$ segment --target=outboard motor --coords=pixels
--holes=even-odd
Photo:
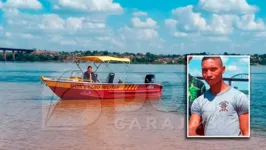
[[[146,75],[145,79],[145,83],[155,83],[156,81],[155,75],[153,74],[150,74]]]
[[[107,78],[106,82],[109,83],[113,83],[115,75],[114,73],[109,73],[107,77]]]

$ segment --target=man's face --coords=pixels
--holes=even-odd
[[[211,86],[216,84],[220,81],[222,80],[222,74],[224,73],[225,69],[225,68],[222,64],[219,59],[207,59],[202,62],[202,75],[205,81]]]
[[[88,69],[88,72],[92,72],[92,68],[90,66]]]

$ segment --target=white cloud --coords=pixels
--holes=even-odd
[[[202,76],[201,71],[200,69],[189,69],[189,74],[191,74],[193,76]],[[192,58],[191,62],[193,60]]]
[[[49,40],[52,42],[59,42],[64,38],[62,36],[58,35],[53,35]]]
[[[96,21],[91,20],[90,18],[80,17],[81,18],[69,17],[65,19],[64,19],[59,16],[55,14],[32,15],[21,13],[15,10],[9,10],[5,11],[5,16],[9,25],[9,27],[13,28],[15,30],[19,30],[18,26],[25,26],[25,28],[41,31],[62,32],[70,33],[75,33],[78,31],[88,31],[88,29],[102,29],[106,26],[104,22]]]
[[[193,56],[191,61],[194,60],[200,60],[201,61],[203,57],[204,56]]]
[[[22,32],[21,28],[23,25],[23,30],[28,33],[37,32],[38,34],[45,33],[52,33],[75,34],[79,34],[77,33],[84,34],[94,32],[106,32],[102,30],[96,30],[99,29],[105,29],[106,25],[104,20],[96,20],[91,18],[85,17],[73,17],[63,18],[56,14],[47,14],[33,15],[19,12],[17,9],[4,9],[4,17],[6,21],[7,19],[7,27],[8,29],[13,31],[14,32]]]
[[[221,56],[222,61],[224,65],[227,63],[228,59],[228,57],[226,56]]]
[[[43,15],[42,18],[41,23],[39,25],[40,29],[45,30],[63,30],[65,28],[64,23],[65,23],[64,20],[57,15],[55,14],[45,14],[47,15]]]
[[[226,36],[209,36],[208,35],[207,40],[211,41],[222,42],[227,42],[231,40]]]
[[[208,25],[207,25],[203,34],[218,35],[227,35],[233,32],[234,28],[233,27],[233,21],[235,20],[236,16],[232,15],[219,15],[213,14],[211,18],[211,23]]]
[[[120,36],[122,36],[122,39],[125,39],[126,38],[131,40],[135,38],[135,39],[140,40],[150,40],[158,38],[158,32],[154,29],[150,29],[144,28],[146,29],[140,28],[130,28],[126,26],[127,27],[124,27],[119,30]]]
[[[61,8],[57,5],[55,5],[54,4],[53,9],[58,10]]]
[[[139,28],[131,28],[127,26],[120,28],[113,38],[114,39],[115,39],[121,51],[130,51],[136,53],[141,52],[139,53],[143,53],[149,51],[155,53],[161,52],[165,51],[164,46],[165,41],[164,40],[160,38],[158,33],[155,29]]]
[[[233,65],[229,65],[228,67],[227,65],[227,69],[230,71],[236,71],[237,70],[237,66]]]
[[[266,37],[266,32],[259,32],[255,35],[258,37]]]
[[[244,38],[238,33],[249,33],[254,36],[266,36],[265,30],[263,31],[263,21],[255,17],[243,17],[246,16],[252,16],[252,14],[241,15],[231,14],[211,14],[199,13],[191,6],[177,8],[172,11],[172,18],[164,19],[164,26],[169,30],[172,37],[166,37],[169,39],[162,39],[161,35],[158,29],[160,22],[148,16],[147,12],[137,11],[132,13],[132,17],[128,26],[120,30],[108,26],[106,21],[109,12],[116,12],[113,10],[107,9],[107,7],[103,7],[104,4],[98,4],[102,7],[89,8],[97,4],[88,5],[88,1],[66,1],[62,0],[60,5],[59,1],[48,0],[53,8],[59,10],[54,12],[59,14],[40,14],[42,13],[31,14],[27,12],[23,13],[20,9],[3,8],[3,16],[6,23],[3,30],[0,23],[0,43],[11,43],[17,46],[25,46],[43,48],[51,48],[60,50],[93,49],[105,49],[119,51],[145,52],[148,51],[152,52],[169,53],[177,52],[184,53],[204,51],[212,53],[223,53],[225,49],[229,51],[233,51],[229,44],[239,44],[235,51],[243,50],[249,52],[244,48],[244,43],[236,42],[234,40],[240,40]],[[262,30],[261,32],[241,32],[235,28],[243,30],[254,31]],[[125,19],[122,19],[118,24],[120,24]],[[107,4],[107,0],[101,2]],[[232,43],[226,42],[232,39]],[[173,36],[182,38],[172,38]],[[8,35],[13,38],[7,38]],[[259,40],[264,38],[255,38]],[[92,2],[95,0],[87,0]],[[32,41],[30,44],[28,39]],[[66,11],[69,13],[64,14]],[[63,4],[62,2],[68,2]]]
[[[7,28],[10,29],[15,32],[20,31],[22,26],[24,30],[33,29],[35,28],[36,30],[38,27],[38,25],[41,20],[41,15],[32,15],[24,13],[21,13],[17,10],[19,9],[3,9],[4,15],[3,15],[5,20],[7,21]]]
[[[237,17],[236,23],[237,27],[242,30],[247,30],[252,31],[263,30],[265,29],[265,25],[262,19],[255,20],[255,15],[253,14],[251,15],[244,15],[238,18]]]
[[[235,15],[222,15],[212,14],[209,20],[207,20],[200,15],[202,14],[193,12],[193,6],[189,5],[185,7],[180,7],[173,10],[172,12],[174,19],[169,19],[165,20],[165,24],[172,32],[176,32],[176,30],[186,33],[189,35],[196,33],[200,33],[201,35],[214,36],[225,36],[232,33],[234,29],[233,24],[236,17]],[[176,26],[178,26],[176,28],[178,29],[174,30],[172,29]]]
[[[11,38],[13,34],[9,32],[5,32],[5,36],[8,38]]]
[[[106,27],[105,23],[95,23],[89,22],[85,24],[87,28],[96,29],[101,29]]]
[[[201,9],[214,13],[225,13],[242,14],[253,13],[257,11],[259,9],[255,6],[249,5],[246,0],[200,0],[198,4]]]
[[[189,35],[187,33],[176,31],[178,32],[174,32],[174,36],[179,37],[185,37]]]
[[[240,63],[244,63],[242,62],[247,63],[250,61],[248,57],[244,58],[241,58],[240,61],[239,59]]]
[[[193,6],[191,5],[189,5],[185,7],[180,7],[173,10],[172,13],[174,17],[175,20],[178,20],[178,24],[181,30],[182,31],[193,32],[201,30],[204,30],[206,27],[206,21],[203,17],[202,18],[200,13],[194,13],[193,10]]]
[[[89,29],[101,29],[106,27],[105,23],[97,22],[90,22],[90,20],[85,18],[85,17],[76,18],[72,17],[71,17],[67,19],[65,23],[66,24],[66,28],[74,30]]]
[[[67,28],[71,28],[75,30],[77,30],[82,29],[85,18],[83,17],[79,18],[75,18],[71,17],[67,19],[66,22],[66,26]]]
[[[64,45],[77,45],[77,42],[73,40],[64,40],[59,42],[61,43],[59,44]]]
[[[183,36],[191,36],[197,33],[204,36],[211,36],[209,39],[212,41],[229,41],[227,36],[235,32],[235,28],[246,31],[265,31],[266,27],[262,19],[255,19],[255,14],[235,15],[237,14],[211,14],[211,16],[206,19],[198,12],[194,12],[193,9],[194,7],[191,5],[184,7],[178,7],[172,11],[173,19],[165,19],[165,26],[170,30],[170,34],[178,37]],[[258,34],[259,37],[263,34]],[[207,0],[206,3],[210,3]],[[218,36],[217,38],[212,36]]]
[[[137,29],[137,38],[140,39],[149,39],[158,38],[158,32],[156,30],[152,29]]]
[[[148,19],[147,20],[148,25],[146,25],[144,20],[143,25],[130,28],[128,27],[123,30],[114,30],[106,26],[106,17],[102,17],[97,14],[94,16],[90,14],[89,16],[73,17],[70,16],[62,17],[56,14],[38,14],[32,15],[27,13],[23,13],[16,9],[6,9],[5,8],[3,18],[9,22],[5,28],[5,32],[15,33],[11,38],[7,38],[4,33],[0,40],[3,46],[8,46],[8,43],[11,43],[17,47],[31,48],[34,47],[41,49],[65,50],[64,51],[81,49],[79,50],[90,49],[105,50],[107,49],[111,51],[125,51],[143,52],[152,50],[152,52],[157,52],[163,48],[163,40],[159,38],[159,34],[156,30],[152,20]],[[31,43],[27,42],[30,38]]]
[[[14,47],[17,46],[13,43],[7,40],[2,40],[1,39],[0,44],[5,46],[6,47]],[[15,45],[16,46],[14,46],[14,45]]]
[[[113,34],[113,38],[110,40],[113,46],[114,45],[120,49],[126,51],[143,52],[148,50],[152,50],[154,52],[158,51],[156,50],[161,50],[164,46],[164,40],[159,37],[159,32],[155,29],[158,28],[157,23],[153,19],[148,17],[144,17],[145,20],[143,21],[138,17],[133,17],[131,20],[132,27],[125,26],[121,28],[116,32]]]
[[[106,45],[110,45],[107,47],[113,47],[109,44],[105,44],[108,42],[92,42],[92,38],[93,39],[98,36],[109,36],[113,34],[111,29],[106,27],[106,17],[98,17],[99,15],[94,16],[92,15],[87,15],[83,17],[70,17],[63,18],[56,14],[30,14],[21,12],[17,9],[3,9],[3,16],[7,23],[4,29],[7,34],[0,35],[0,40],[3,46],[9,46],[8,42],[9,43],[13,43],[17,47],[21,47],[28,48],[37,47],[41,49],[59,49],[63,50],[84,49],[90,48],[95,49],[106,49]],[[29,37],[32,41],[30,44],[28,41]],[[7,38],[7,36],[12,37],[13,38]],[[8,33],[14,33],[12,35]]]
[[[89,12],[104,12],[117,13],[121,13],[123,12],[123,8],[121,7],[119,3],[112,2],[114,1],[112,0],[74,0],[76,1],[70,0],[59,0],[58,3],[58,5],[64,8],[73,9],[73,10]]]
[[[14,8],[11,8],[7,9],[3,9],[4,13],[5,16],[10,18],[11,17],[15,17],[21,14],[18,9]]]
[[[146,40],[157,39],[159,36],[158,32],[154,29],[158,27],[156,21],[155,21],[151,18],[146,18],[145,21],[141,21],[140,18],[136,17],[133,17],[131,20],[131,22],[133,26],[133,28],[124,27],[123,30],[128,33],[129,36],[133,36],[136,37],[137,40]]]
[[[178,21],[173,19],[166,19],[165,22],[165,26],[172,31],[175,31],[176,29],[176,28]]]
[[[83,2],[78,0],[74,1],[68,0],[60,0],[58,1],[60,6],[69,8],[76,9],[87,10],[88,9],[84,3],[85,3],[85,1]]]
[[[133,18],[131,19],[133,20],[131,20],[134,27],[137,28],[156,28],[157,26],[156,20],[155,22],[154,20],[150,18],[146,18],[146,21],[143,21],[143,22],[139,19],[141,18],[135,17]]]
[[[2,7],[5,8],[20,8],[29,9],[33,9],[37,10],[42,9],[43,6],[42,5],[38,0],[7,0],[7,2],[3,3],[2,2]],[[0,6],[1,8],[1,3]]]
[[[140,11],[136,11],[138,12],[133,12],[133,16],[148,16],[148,13],[146,12]]]
[[[100,37],[96,37],[97,40],[102,41],[107,41],[113,39],[110,37],[106,36],[102,36]]]
[[[35,37],[36,36],[31,35],[33,34],[26,33],[25,33],[21,34],[21,36],[22,38],[31,39]]]

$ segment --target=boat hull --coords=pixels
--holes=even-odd
[[[120,83],[114,84],[99,84],[95,83],[95,84],[84,82],[73,82],[61,81],[57,81],[46,79],[43,78],[43,82],[59,97],[63,100],[73,100],[77,99],[82,100],[87,99],[85,100],[96,99],[121,99],[142,98],[151,99],[156,98],[160,98],[162,94],[162,86],[159,84],[154,83],[144,84],[118,84]]]

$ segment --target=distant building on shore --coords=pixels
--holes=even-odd
[[[36,50],[32,53],[34,54],[38,54],[37,55],[41,54],[54,55],[58,55],[58,52],[51,51],[43,50]]]

